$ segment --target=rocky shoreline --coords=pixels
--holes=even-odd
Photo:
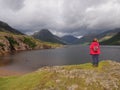
[[[15,53],[16,52],[31,50],[36,50],[45,49],[49,49],[53,48],[60,47],[60,44],[49,43],[45,42],[35,39],[32,37],[25,35],[18,35],[10,33],[0,32],[0,56],[4,56]],[[0,66],[3,65],[7,64],[11,62],[11,60],[1,60],[1,57],[0,59]]]
[[[120,88],[120,63],[118,62],[110,61],[106,61],[99,64],[101,65],[98,67],[92,67],[92,65],[88,64],[88,66],[83,66],[85,65],[81,66],[77,65],[69,66],[63,66],[47,67],[43,68],[37,71],[39,72],[42,71],[40,72],[44,71],[48,72],[59,73],[59,78],[56,78],[55,82],[58,84],[57,87],[53,87],[53,89],[51,86],[51,89],[44,89],[47,90],[62,90],[59,88],[64,87],[66,87],[66,90],[119,90]],[[71,82],[71,85],[69,86],[66,85],[70,82]],[[82,85],[79,84],[81,83]],[[64,77],[64,81],[63,79]],[[77,81],[78,80],[80,81]],[[65,85],[67,86],[64,86]],[[60,89],[57,89],[58,88]]]
[[[5,54],[10,53],[16,51],[32,50],[35,49],[46,49],[53,48],[49,45],[41,44],[35,44],[39,42],[35,42],[33,38],[32,37],[20,36],[22,37],[18,36],[20,37],[10,36],[3,36],[1,40],[0,38],[0,54]]]

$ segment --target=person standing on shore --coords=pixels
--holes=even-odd
[[[92,42],[91,43],[89,49],[90,47],[90,54],[92,57],[93,63],[92,61],[93,66],[96,66],[96,68],[99,64],[99,59],[100,49],[100,45],[97,38],[94,38]]]

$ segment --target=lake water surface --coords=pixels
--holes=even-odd
[[[17,53],[16,54],[2,57],[0,57],[0,59],[9,59],[13,61],[10,65],[2,67],[0,68],[5,68],[9,69],[20,70],[24,71],[25,70],[32,71],[37,69],[43,66],[60,65],[67,65],[78,64],[90,62],[92,61],[91,56],[89,54],[89,46],[82,46],[78,45],[75,45],[71,46],[66,46],[62,48],[52,49],[41,50],[25,51]],[[101,46],[101,51],[100,60],[114,60],[120,62],[120,46]]]

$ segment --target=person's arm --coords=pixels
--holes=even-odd
[[[89,53],[91,56],[92,45],[93,44],[90,44],[89,49],[90,53]]]
[[[92,44],[90,44],[90,49],[92,49]]]

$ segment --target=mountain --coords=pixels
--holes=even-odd
[[[74,44],[75,42],[75,41],[79,40],[79,39],[71,35],[66,35],[60,38],[62,39],[62,40],[69,44]]]
[[[44,29],[40,30],[40,31],[33,34],[32,36],[35,38],[43,41],[55,43],[66,44],[65,42],[60,39],[62,38],[58,38],[60,37],[54,35],[47,29]]]
[[[110,30],[102,33],[97,36],[97,38],[101,39],[100,40],[100,42],[105,41],[103,40],[107,40],[111,38],[120,32],[120,28],[115,28],[117,29]]]
[[[107,40],[111,38],[119,32],[120,32],[120,28],[116,28],[118,29],[109,30],[101,33],[97,33],[93,34],[95,33],[89,34],[88,34],[84,36],[74,43],[79,44],[86,44],[90,43],[93,39],[94,38],[98,38],[100,42],[105,41],[103,40]]]
[[[19,35],[11,33],[1,32],[0,33],[0,56],[3,55],[11,53],[14,51],[22,51],[26,50],[41,49],[47,49],[51,48],[60,47],[60,45],[59,44],[55,44],[44,42],[41,41],[29,36],[25,35]]]
[[[4,55],[10,53],[14,51],[30,50],[37,49],[46,49],[58,47],[60,46],[59,44],[55,44],[44,42],[41,41],[34,38],[30,36],[24,35],[24,34],[20,32],[15,29],[14,29],[7,24],[3,22],[0,21],[0,55]]]
[[[93,38],[96,37],[96,34],[88,34],[84,36],[75,42],[75,44],[84,44],[92,41]]]
[[[0,32],[5,32],[17,34],[23,35],[24,34],[19,31],[13,28],[6,23],[1,21],[0,22]]]
[[[103,45],[120,45],[120,32],[118,33],[111,38],[103,41],[100,43]]]

